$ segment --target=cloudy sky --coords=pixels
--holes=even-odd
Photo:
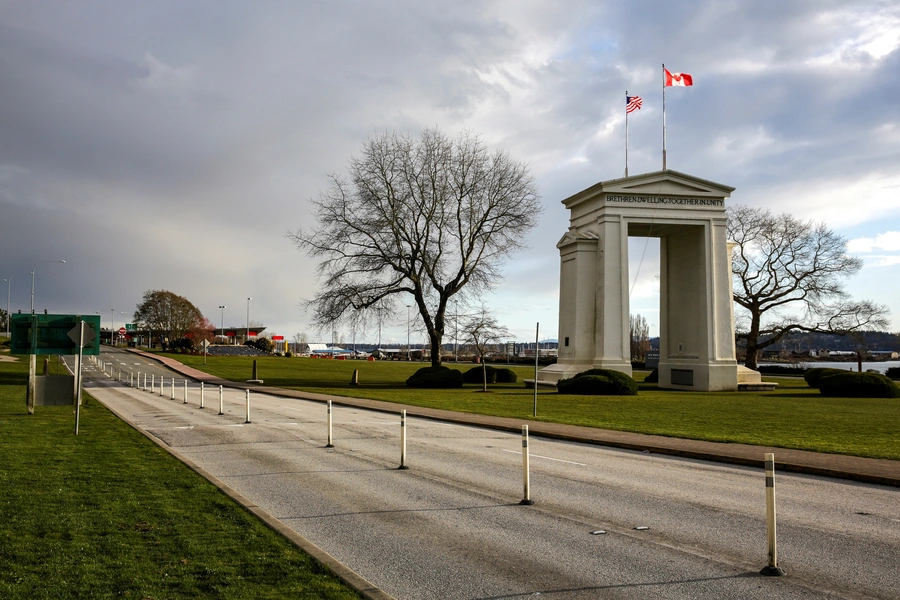
[[[166,289],[185,296],[215,323],[238,327],[249,317],[288,337],[302,331],[319,338],[298,302],[316,293],[315,263],[288,242],[287,231],[313,227],[309,200],[327,187],[327,173],[341,173],[368,135],[389,130],[416,135],[427,126],[452,135],[465,127],[532,167],[545,207],[540,226],[529,235],[529,248],[505,265],[506,278],[486,300],[520,341],[532,339],[537,321],[543,338],[556,338],[559,260],[555,244],[567,228],[568,215],[560,200],[597,182],[624,175],[624,91],[643,96],[643,109],[629,116],[629,170],[632,175],[661,169],[661,65],[693,75],[694,87],[667,90],[668,167],[737,188],[730,201],[824,222],[844,237],[866,266],[847,286],[854,295],[890,306],[894,332],[900,328],[900,4],[893,0],[528,1],[171,1],[155,2],[0,0],[0,278],[10,278],[11,311],[30,309],[31,270],[38,261],[65,259],[66,264],[39,263],[35,270],[35,307],[61,313],[101,313],[104,326],[128,321],[146,289]],[[658,323],[658,245],[631,240],[632,311],[646,316],[655,334]],[[406,342],[406,317],[404,308],[382,339]]]

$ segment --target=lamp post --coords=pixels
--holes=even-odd
[[[10,307],[10,295],[11,279],[18,274],[14,274],[3,280],[8,283],[7,305],[6,314],[6,338],[10,337],[10,324],[11,320]]]
[[[407,355],[408,361],[411,361],[410,333],[410,311],[411,305],[406,305],[407,309],[407,326],[408,332],[407,351]]]
[[[245,342],[248,341],[249,337],[249,322],[250,306],[250,302],[253,298],[249,297],[247,299],[247,329],[245,335]]]
[[[228,307],[224,305],[218,305],[221,310],[221,323],[222,337],[225,338],[224,325],[224,309]]]
[[[38,264],[47,263],[54,263],[56,262],[63,263],[67,262],[64,260],[52,260],[48,261],[38,261],[33,267],[31,273],[32,278],[31,287],[31,314],[34,314],[34,299],[35,291],[34,293],[35,274],[35,270]]]

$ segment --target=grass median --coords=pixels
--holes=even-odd
[[[512,366],[521,383],[490,385],[490,393],[481,393],[479,384],[453,390],[426,390],[407,388],[404,380],[424,363],[392,361],[349,361],[305,358],[258,357],[259,376],[267,385],[336,395],[365,398],[472,413],[560,423],[710,441],[741,443],[900,460],[900,402],[896,399],[826,398],[799,378],[765,378],[780,385],[772,392],[701,393],[659,389],[655,384],[640,383],[639,396],[566,396],[552,391],[538,391],[538,418],[533,416],[534,391],[523,387],[522,379],[533,377],[533,367]],[[195,368],[232,381],[245,381],[251,377],[252,358],[209,356],[205,366],[203,356],[167,355]],[[351,386],[349,382],[355,369],[359,370],[359,386]],[[466,371],[474,365],[446,363],[450,367]],[[642,380],[646,373],[637,372],[636,379]]]
[[[26,357],[18,362],[0,361],[0,549],[0,599],[68,598],[249,598],[360,598],[322,566],[273,531],[216,488],[86,395],[82,408],[79,435],[75,437],[73,407],[37,407],[34,415],[28,416],[25,403],[28,363]]]

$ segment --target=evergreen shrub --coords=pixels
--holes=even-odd
[[[571,378],[559,380],[557,384],[557,393],[583,395],[637,395],[638,391],[636,382],[629,376],[618,371],[603,369],[592,369],[580,373]]]
[[[406,386],[416,388],[457,388],[463,386],[463,375],[460,371],[441,365],[424,367],[418,370],[406,380]]]
[[[820,388],[819,383],[821,378],[827,375],[843,373],[848,371],[842,369],[828,368],[812,368],[804,373],[804,379],[811,388]]]
[[[862,373],[846,371],[842,371],[838,373],[828,374],[821,377],[818,382],[820,391],[823,396],[854,398],[900,398],[900,387],[886,376],[879,373]]]

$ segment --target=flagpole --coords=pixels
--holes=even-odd
[[[625,131],[626,135],[625,144],[625,177],[628,177],[629,174],[628,169],[628,105],[627,107],[628,99],[628,93],[626,89],[626,124]]]
[[[665,91],[666,86],[665,69],[664,62],[663,65],[662,80],[663,86],[662,94],[663,118],[663,137],[662,160],[662,169],[666,170],[667,166],[666,159],[666,114]]]

